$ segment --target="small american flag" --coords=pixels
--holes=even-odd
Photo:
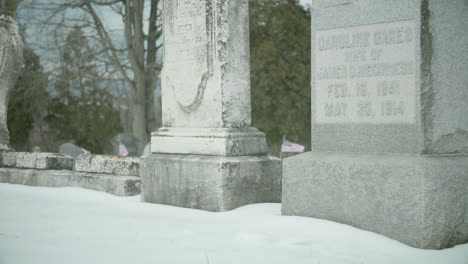
[[[128,156],[128,154],[129,154],[127,149],[125,145],[121,143],[119,145],[119,156]]]
[[[293,143],[287,140],[283,140],[283,143],[281,148],[281,152],[288,153],[303,153],[305,149],[305,146],[299,144]]]

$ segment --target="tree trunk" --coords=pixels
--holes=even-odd
[[[158,76],[161,66],[157,64],[157,55],[162,45],[158,40],[162,37],[162,33],[160,0],[150,0],[150,16],[148,20],[148,35],[144,34],[143,26],[146,25],[144,15],[145,4],[149,0],[133,0],[99,1],[79,0],[81,1],[69,1],[59,4],[52,11],[58,14],[68,9],[77,9],[86,12],[89,16],[92,26],[96,31],[97,37],[103,48],[103,52],[110,64],[114,66],[130,89],[132,95],[130,108],[131,132],[138,140],[138,152],[141,154],[150,138],[151,133],[161,126],[161,117],[160,102],[157,109],[155,109],[154,96]],[[121,54],[123,50],[116,47],[111,36],[104,25],[96,9],[97,6],[106,6],[110,7],[121,16],[124,24],[124,33],[126,60],[121,59]]]
[[[132,124],[133,134],[138,140],[137,147],[138,145],[138,153],[140,156],[143,152],[145,146],[149,141],[149,135],[147,131],[147,114],[146,93],[144,78],[143,76],[135,76],[135,83],[136,89],[133,100],[132,113]]]
[[[157,41],[160,37],[162,32],[159,25],[159,30],[158,27],[159,7],[160,0],[152,0],[151,4],[149,22],[148,26],[147,51],[145,74],[146,79],[145,84],[145,89],[147,101],[146,107],[147,129],[148,136],[152,134],[151,133],[161,126],[162,121],[161,114],[160,104],[157,104],[159,109],[155,109],[155,97],[154,92],[156,88],[157,78],[157,73],[160,70],[156,63],[157,57],[157,53],[160,47],[157,46]]]
[[[145,97],[146,114],[147,126],[146,130],[148,135],[151,135],[151,132],[155,131],[160,125],[156,117],[156,111],[154,101],[154,91],[156,88],[156,77],[154,73],[150,68],[151,67],[147,67],[147,72],[145,75],[146,78],[145,83]]]

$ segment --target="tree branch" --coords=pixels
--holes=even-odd
[[[97,32],[102,44],[107,50],[106,54],[109,59],[119,71],[122,77],[134,88],[135,88],[134,82],[130,79],[127,73],[122,66],[121,62],[115,50],[113,43],[103,25],[100,19],[89,1],[86,4],[87,9],[93,20],[96,26]]]

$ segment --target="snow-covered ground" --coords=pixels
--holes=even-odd
[[[370,264],[385,263],[468,264],[468,245],[440,251],[418,250],[382,236],[332,222],[309,218],[280,216],[280,204],[262,204],[247,206],[230,212],[216,213],[151,204],[139,203],[139,197],[120,198],[107,194],[76,188],[47,188],[0,184],[0,264],[34,263],[59,264],[86,263],[164,263],[216,264],[237,263],[299,263],[318,264],[341,263]]]

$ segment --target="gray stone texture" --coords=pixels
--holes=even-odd
[[[142,201],[212,211],[222,211],[231,210],[241,206],[253,203],[280,202],[281,198],[281,160],[271,157],[255,157],[251,156],[233,157],[221,157],[197,155],[181,155],[153,154],[142,159],[142,170],[141,175],[143,184]]]
[[[4,16],[0,12],[0,92],[0,151],[5,151],[10,150],[9,144],[10,138],[7,123],[7,115],[9,96],[12,89],[20,73],[23,62],[23,44],[20,36],[18,32],[18,27],[15,21],[9,16],[16,8],[16,2],[9,0],[4,3],[4,6],[7,11],[8,15]]]
[[[133,176],[119,176],[104,174],[98,174],[78,172],[63,170],[59,171],[53,170],[22,169],[8,168],[0,168],[0,183],[20,184],[32,186],[53,187],[78,187],[105,192],[115,195],[122,196],[130,196],[140,194],[140,178]]]
[[[248,0],[208,0],[206,1],[164,1],[164,38],[165,46],[164,55],[165,59],[162,74],[162,96],[163,100],[162,109],[163,127],[182,127],[205,128],[228,127],[234,128],[251,126],[251,118],[249,42]]]
[[[267,145],[265,135],[256,128],[248,127],[242,128],[206,128],[202,129],[186,128],[162,128],[152,134],[152,152],[158,153],[179,154],[216,155],[217,156],[236,156],[263,155],[267,155]]]
[[[381,234],[418,248],[438,249],[468,242],[468,73],[468,33],[468,6],[465,0],[442,1],[438,0],[330,0],[316,0],[313,5],[312,17],[312,152],[285,159],[283,165],[283,185],[282,208],[283,214],[315,217],[339,222]],[[356,96],[359,101],[377,105],[376,110],[357,117],[338,119],[334,115],[342,117],[341,112],[329,111],[329,115],[321,116],[319,105],[329,101],[345,102],[349,108]],[[336,93],[333,85],[343,81],[347,87],[361,82],[370,92],[363,97],[352,93]],[[382,100],[396,101],[405,100],[405,110],[389,118],[385,113],[384,104],[378,105]],[[411,64],[411,70],[396,72],[375,70],[379,64],[386,65],[397,62],[395,58]],[[345,76],[322,74],[321,69],[344,62]],[[398,93],[382,94],[379,84],[389,80],[398,82]],[[360,32],[367,33],[369,41],[359,47],[356,35]],[[369,75],[353,75],[353,70],[363,66],[368,68]],[[346,54],[357,51],[367,55],[350,61]],[[402,38],[400,32],[411,32],[407,38]],[[372,57],[373,52],[383,52],[381,57]],[[331,60],[317,60],[320,56]],[[385,37],[378,40],[378,33]]]
[[[85,172],[118,175],[135,176],[139,176],[140,162],[140,158],[128,157],[113,156],[105,155],[81,155],[75,158],[74,171]]]
[[[152,153],[189,154],[225,156],[261,155],[267,153],[265,135],[251,126],[250,64],[249,42],[248,1],[220,0],[210,0],[206,1],[164,1],[164,22],[165,61],[162,73],[162,107],[163,127],[152,134]],[[184,72],[182,78],[180,72]]]
[[[427,121],[424,125],[426,139],[425,144],[425,152],[432,153],[461,153],[468,154],[468,36],[467,32],[468,24],[468,2],[464,0],[455,0],[449,1],[431,0],[427,2],[428,8],[425,20],[429,30],[427,38],[431,37],[428,45],[432,46],[432,52],[429,48],[427,56],[431,59],[427,62],[429,70],[427,100],[423,106]]]
[[[335,123],[331,124],[316,123],[314,119],[316,102],[314,97],[312,101],[312,150],[317,151],[329,151],[389,153],[427,154],[468,153],[468,73],[468,35],[465,30],[468,26],[468,8],[465,0],[444,1],[438,0],[400,0],[396,1],[378,0],[337,0],[335,1],[314,1],[315,5],[312,14],[312,39],[313,51],[317,31],[336,28],[408,20],[416,20],[416,47],[417,51],[416,62],[416,80],[417,84],[416,115],[414,123],[410,124]],[[317,64],[312,53],[312,70]],[[312,94],[316,94],[314,78],[312,84]]]
[[[56,153],[40,153],[18,152],[7,152],[0,154],[0,166],[3,167],[20,168],[33,169],[56,170],[72,170],[73,168],[74,162],[73,158],[67,155],[60,154]]]
[[[34,186],[53,187],[79,187],[106,192],[116,195],[123,196],[135,195],[140,193],[139,164],[139,158],[135,158],[94,155],[81,155],[74,159],[70,156],[56,153],[35,153],[5,152],[0,155],[0,182],[4,183],[19,184]]]
[[[284,160],[283,181],[282,214],[306,216],[326,219],[350,225],[387,236],[417,248],[438,249],[468,242],[468,156],[429,156],[407,155],[385,155],[322,153],[310,152]]]
[[[163,127],[152,134],[151,145],[152,154],[143,158],[140,173],[144,188],[142,197],[143,201],[213,211],[222,211],[229,210],[248,204],[262,202],[279,202],[281,194],[281,160],[267,156],[266,136],[251,126],[250,70],[248,4],[248,0],[209,0],[205,1],[164,1],[164,67],[162,73],[162,107]]]

